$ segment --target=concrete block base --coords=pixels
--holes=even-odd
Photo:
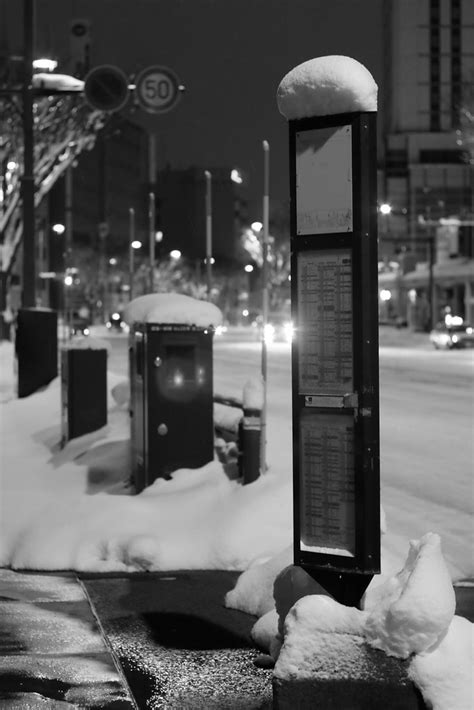
[[[273,682],[273,710],[379,710],[425,710],[425,705],[421,695],[407,675],[407,667],[409,662],[389,657],[385,653],[367,646],[361,637],[349,634],[321,633],[318,639],[318,654],[312,656],[310,661],[298,664],[298,669],[294,674],[291,668],[277,661]]]

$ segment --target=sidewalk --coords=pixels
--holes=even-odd
[[[253,661],[260,655],[251,640],[250,631],[256,618],[224,606],[224,596],[235,584],[239,572],[197,570],[162,573],[109,574],[33,573],[0,569],[0,709],[5,710],[29,710],[69,708],[87,709],[138,710],[148,708],[174,710],[269,710],[272,706],[272,670],[258,668]]]
[[[98,708],[118,710],[136,710],[137,706],[132,698],[122,672],[104,638],[82,586],[75,574],[41,574],[16,572],[0,568],[0,707],[4,710],[17,710],[69,708]]]
[[[239,572],[209,570],[124,574],[31,573],[0,569],[0,707],[4,710],[58,710],[62,708],[128,710],[155,709],[176,710],[270,710],[272,706],[272,670],[254,664],[260,653],[249,636],[255,617],[224,606],[225,593],[235,585]],[[470,581],[456,588],[457,614],[474,621],[474,584]]]

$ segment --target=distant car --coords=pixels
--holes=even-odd
[[[434,329],[429,333],[429,338],[435,349],[454,349],[470,347],[474,347],[474,329],[470,323],[464,322],[462,318],[454,316],[447,318],[445,322],[441,322],[437,323]]]
[[[84,335],[86,336],[90,334],[90,325],[88,319],[73,318],[71,325],[71,335]]]
[[[228,329],[226,325],[217,325],[214,329],[214,335],[216,336],[220,336],[224,335],[227,331]]]
[[[291,343],[294,335],[294,329],[291,317],[288,313],[270,313],[266,324],[264,327],[264,339],[267,344],[274,342],[282,342]],[[259,315],[252,323],[258,339],[261,340],[262,334],[262,317]]]
[[[123,319],[123,316],[121,312],[115,312],[111,314],[109,319],[106,324],[107,328],[120,332],[127,330],[127,325]]]

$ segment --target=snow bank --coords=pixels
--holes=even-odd
[[[73,336],[71,339],[61,344],[61,349],[67,350],[70,349],[88,349],[101,350],[105,349],[109,354],[112,349],[110,343],[105,340],[91,336]]]
[[[310,595],[302,598],[292,607],[286,617],[284,624],[284,642],[279,655],[275,671],[279,678],[295,678],[302,679],[314,677],[315,662],[323,649],[320,642],[324,641],[324,634],[353,635],[362,636],[364,613],[356,608],[342,605],[327,596],[319,595]],[[334,658],[334,667],[337,668],[340,657],[340,646],[338,656]],[[325,660],[327,664],[327,644],[324,648]]]
[[[448,571],[442,555],[439,535],[428,533],[419,540],[411,541],[406,562],[399,572],[377,586],[378,578],[374,578],[375,586],[368,598],[369,604],[363,611],[345,606],[318,591],[318,584],[301,569],[290,565],[277,574],[275,570],[291,556],[291,549],[286,549],[273,558],[244,572],[233,590],[226,595],[226,604],[260,616],[252,630],[252,639],[276,659],[275,674],[280,679],[310,679],[322,658],[327,668],[327,653],[334,653],[334,668],[338,668],[342,655],[349,664],[354,649],[366,643],[392,656],[411,659],[409,675],[433,710],[473,710],[472,670],[473,666],[473,623],[455,615],[455,597]],[[276,609],[272,608],[269,594],[272,578]]]
[[[171,293],[161,293],[157,294],[149,294],[136,298],[124,307],[123,320],[129,325],[135,322],[142,322],[191,325],[204,328],[209,327],[215,327],[222,324],[223,317],[221,311],[216,305],[181,294]]]
[[[450,576],[442,555],[440,537],[429,532],[418,541],[411,541],[408,557],[402,570],[373,592],[370,599],[373,606],[369,613],[365,630],[365,637],[371,645],[397,657],[406,658],[413,653],[423,652],[436,645],[446,632],[455,612],[455,596]]]
[[[245,384],[243,390],[243,409],[262,409],[264,402],[264,391],[262,378],[254,378],[248,380]]]
[[[377,94],[378,88],[370,72],[359,62],[349,57],[337,55],[316,58],[305,62],[292,69],[282,80],[277,91],[277,101],[279,112],[289,120],[359,111],[377,111]]]
[[[420,690],[428,706],[433,710],[472,710],[474,703],[473,670],[474,666],[474,625],[465,618],[455,616],[452,621],[445,636],[436,649],[432,651],[415,655],[409,667],[409,676]]]

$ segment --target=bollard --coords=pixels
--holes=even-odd
[[[239,428],[239,448],[241,453],[240,458],[240,474],[243,479],[243,485],[256,481],[260,474],[260,454],[261,432],[261,409],[253,408],[243,408],[243,417]]]
[[[107,348],[68,347],[61,351],[61,449],[70,440],[104,427],[107,423]]]

